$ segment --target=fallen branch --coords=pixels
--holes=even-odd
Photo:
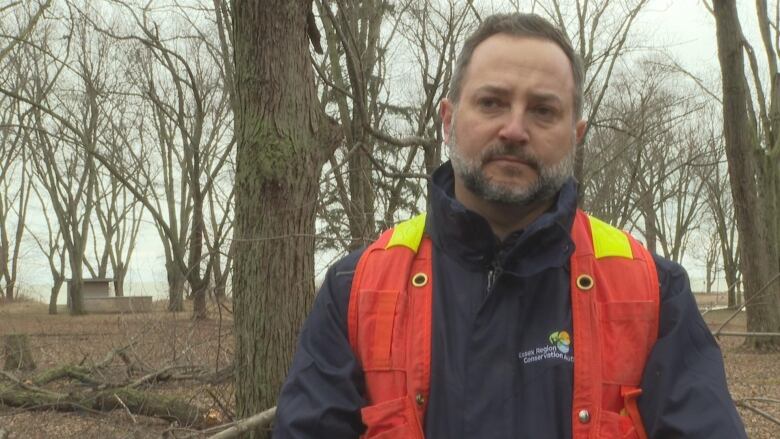
[[[742,310],[745,307],[751,302],[757,298],[762,296],[762,292],[767,288],[775,281],[780,278],[780,274],[775,276],[758,290],[750,299],[741,304],[733,314],[716,329],[713,334],[717,338],[719,335],[730,321],[734,319]]]
[[[126,412],[129,416],[134,424],[137,424],[137,421],[135,417],[130,410],[124,403],[118,395],[114,394],[114,396],[116,399],[125,410]]]
[[[13,382],[18,386],[28,391],[37,393],[44,394],[57,398],[64,396],[63,394],[52,392],[48,390],[41,388],[37,387],[30,383],[24,382],[14,376],[10,373],[4,371],[0,371],[0,375],[4,376],[4,377]]]
[[[209,439],[225,439],[234,438],[244,433],[269,426],[275,417],[276,407],[273,407],[250,417],[204,431],[205,434],[209,431],[214,431],[220,428],[230,427],[214,435],[209,437]]]
[[[747,403],[746,400],[738,400],[734,402],[738,406],[752,411],[757,414],[774,423],[780,425],[780,419],[770,414]]]
[[[780,337],[780,332],[744,332],[726,331],[722,331],[718,333],[713,333],[714,336],[726,336],[749,337]]]

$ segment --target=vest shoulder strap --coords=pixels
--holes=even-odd
[[[366,395],[369,405],[362,410],[362,418],[367,427],[365,438],[387,433],[386,437],[396,437],[400,439],[423,439],[422,429],[430,385],[432,280],[431,241],[423,238],[425,223],[425,213],[383,233],[378,240],[367,248],[358,263],[353,280],[348,309],[348,330],[349,340],[363,369],[366,385]]]

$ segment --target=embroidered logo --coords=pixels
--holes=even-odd
[[[573,356],[571,353],[572,343],[570,334],[566,331],[557,331],[550,334],[548,340],[549,344],[540,346],[519,352],[518,357],[524,365],[544,360],[563,360],[567,362],[573,362]]]
[[[549,340],[552,345],[556,346],[561,353],[566,354],[570,351],[570,345],[571,343],[569,334],[565,331],[560,331],[558,332],[554,332],[549,336]]]

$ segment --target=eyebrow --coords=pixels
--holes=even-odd
[[[559,104],[563,104],[563,101],[559,95],[553,92],[535,91],[531,91],[529,94],[533,100],[547,102],[554,102]],[[475,94],[485,93],[488,94],[506,94],[510,92],[509,88],[503,86],[487,84],[479,87],[475,90]]]
[[[530,94],[531,98],[538,101],[549,102],[554,102],[559,104],[563,104],[561,97],[554,93],[546,92],[531,92]]]
[[[475,90],[475,94],[479,93],[498,94],[505,94],[509,92],[509,89],[506,87],[494,85],[484,85],[479,87]]]

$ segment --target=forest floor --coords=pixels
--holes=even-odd
[[[49,316],[45,304],[24,301],[11,304],[0,304],[0,336],[15,333],[27,333],[37,367],[35,371],[16,374],[24,382],[44,370],[68,364],[90,367],[101,362],[108,353],[125,347],[123,361],[115,358],[100,372],[107,382],[134,379],[144,374],[132,368],[155,371],[178,366],[213,372],[224,369],[232,360],[233,352],[232,321],[229,312],[210,309],[211,320],[193,323],[189,312],[167,313],[164,304],[156,304],[156,311],[144,314],[105,314],[71,317],[65,314]],[[0,438],[5,430],[9,439],[44,438],[201,438],[206,436],[200,431],[158,418],[134,414],[121,408],[108,412],[85,410],[62,412],[39,407],[35,410],[12,408],[0,404]],[[734,400],[745,403],[776,418],[780,418],[780,404],[756,401],[750,398],[780,399],[780,353],[771,354],[750,352],[740,348],[742,339],[738,337],[724,337],[719,340],[725,361],[727,377]],[[176,397],[198,408],[207,415],[206,427],[231,421],[234,414],[233,384],[231,378],[215,384],[186,379],[170,379],[147,383],[138,389],[155,394]],[[780,427],[748,408],[740,407],[739,411],[745,423],[750,438],[760,439],[780,438]],[[733,313],[727,310],[716,310],[704,314],[713,330]],[[83,392],[86,386],[80,383],[59,382],[46,389],[64,392]],[[731,331],[745,331],[744,314],[740,314],[725,329]],[[10,383],[0,376],[0,388]],[[0,350],[0,367],[4,360]]]

